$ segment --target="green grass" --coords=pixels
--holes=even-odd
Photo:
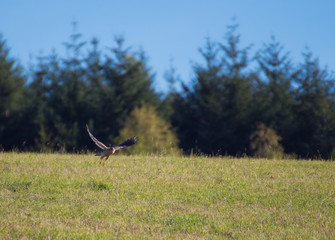
[[[0,239],[26,238],[43,239],[171,239],[335,239],[335,162],[281,160],[181,157],[112,156],[104,167],[98,164],[98,158],[91,155],[27,154],[6,153],[0,155]]]

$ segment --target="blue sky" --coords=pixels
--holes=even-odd
[[[254,43],[253,50],[258,50],[264,43],[268,43],[272,34],[283,45],[285,50],[290,52],[293,62],[298,63],[306,46],[310,48],[314,55],[319,58],[322,66],[327,65],[330,70],[335,70],[335,0],[283,0],[277,1],[271,0],[176,0],[162,1],[154,0],[59,0],[55,1],[41,0],[2,0],[1,4],[0,17],[0,30],[11,50],[11,56],[17,59],[25,66],[40,54],[47,55],[54,49],[61,55],[65,53],[63,43],[68,40],[73,29],[72,22],[78,21],[77,31],[83,34],[83,40],[89,40],[96,36],[103,47],[113,46],[114,35],[123,35],[127,45],[137,49],[142,48],[149,58],[149,64],[156,75],[155,80],[155,86],[157,90],[162,91],[166,90],[167,86],[164,79],[164,72],[169,68],[171,60],[182,80],[188,82],[192,77],[192,62],[203,62],[198,49],[204,45],[206,36],[216,41],[223,41],[228,25],[232,23],[232,19],[236,17],[241,37],[241,47]]]

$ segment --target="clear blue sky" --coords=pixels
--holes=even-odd
[[[64,54],[63,42],[67,41],[72,31],[72,21],[78,21],[77,31],[83,34],[83,40],[89,40],[93,37],[97,37],[100,41],[102,47],[113,45],[113,39],[115,35],[123,35],[127,45],[137,49],[141,47],[149,58],[149,65],[156,74],[155,81],[156,90],[165,90],[164,72],[169,68],[171,58],[178,73],[183,81],[188,82],[192,77],[192,62],[202,62],[198,49],[204,45],[207,36],[216,41],[224,41],[226,26],[232,23],[232,18],[236,18],[241,36],[241,47],[254,44],[253,50],[257,50],[265,43],[269,42],[272,34],[284,46],[285,50],[290,51],[294,63],[301,61],[301,54],[307,45],[320,60],[322,66],[327,65],[330,70],[335,70],[335,0],[279,0],[179,0],[90,0],[3,0],[0,4],[0,30],[11,50],[11,56],[19,60],[24,66],[28,65],[30,57],[34,58],[40,54],[47,55],[54,49],[60,54]]]

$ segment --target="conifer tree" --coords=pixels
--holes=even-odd
[[[85,126],[85,121],[83,113],[85,113],[85,93],[83,57],[81,54],[81,49],[84,45],[84,42],[80,41],[81,35],[74,32],[70,38],[70,42],[63,44],[67,47],[68,53],[67,58],[59,58],[56,52],[46,57],[40,57],[38,65],[33,70],[33,78],[30,86],[31,104],[31,109],[37,117],[33,119],[34,124],[37,135],[35,137],[36,145],[43,149],[54,150],[59,150],[59,148],[64,148],[69,151],[71,151],[78,146],[78,139],[82,139],[80,126]],[[45,135],[51,140],[46,144],[45,141]]]
[[[249,53],[252,45],[240,49],[240,34],[237,34],[238,24],[229,25],[226,35],[226,44],[220,44],[221,50],[223,51],[222,64],[224,84],[223,91],[224,100],[223,105],[224,110],[223,115],[223,126],[224,131],[222,135],[225,136],[224,142],[227,149],[226,153],[239,155],[247,153],[248,143],[248,137],[252,131],[253,121],[252,117],[253,93],[252,89],[254,82],[247,69],[249,62],[250,64]]]
[[[245,69],[248,63],[248,55],[249,47],[243,49],[239,49],[239,43],[240,39],[239,35],[235,33],[237,26],[229,26],[226,37],[227,45],[213,42],[208,39],[205,48],[199,50],[205,60],[205,65],[197,64],[194,66],[195,78],[190,87],[184,85],[183,93],[177,98],[174,104],[175,108],[173,120],[173,125],[177,127],[181,143],[181,147],[187,150],[195,149],[201,152],[211,154],[242,154],[246,151],[248,144],[248,137],[251,133],[250,120],[249,118],[252,100],[252,83]]]
[[[23,132],[15,132],[21,129],[19,120],[22,115],[24,99],[24,92],[25,76],[23,75],[23,71],[20,65],[16,63],[14,59],[9,56],[9,50],[7,46],[6,42],[0,34],[0,147],[8,150],[22,143],[24,140],[19,138]]]
[[[103,96],[102,103],[102,107],[104,110],[104,117],[110,121],[107,128],[110,134],[110,140],[112,141],[118,135],[120,130],[124,127],[125,120],[134,108],[139,106],[143,103],[148,105],[157,106],[159,102],[159,95],[154,92],[153,85],[153,76],[150,71],[150,69],[147,65],[147,61],[144,52],[139,52],[131,53],[130,48],[124,48],[124,38],[116,38],[117,45],[111,49],[112,55],[108,55],[104,65],[104,74],[106,87],[106,91]]]
[[[295,92],[296,104],[294,109],[295,117],[295,125],[294,134],[291,140],[295,143],[294,146],[295,151],[300,157],[325,158],[330,158],[332,155],[335,148],[335,113],[334,109],[333,80],[329,74],[327,69],[319,67],[319,60],[313,57],[312,53],[308,50],[303,53],[304,61],[299,67],[299,71],[295,79],[297,85],[296,94]]]
[[[256,92],[254,115],[257,120],[262,122],[271,127],[282,137],[283,144],[288,152],[294,150],[290,148],[291,141],[290,140],[293,123],[293,107],[294,101],[292,84],[292,80],[295,74],[295,71],[290,61],[288,52],[283,52],[283,47],[276,40],[273,36],[270,43],[265,45],[258,53],[257,60],[261,73],[259,77],[261,81],[259,83]]]

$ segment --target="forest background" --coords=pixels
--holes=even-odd
[[[106,50],[99,45],[99,38],[85,39],[75,30],[65,44],[67,55],[62,57],[55,51],[48,55],[40,55],[35,63],[30,65],[29,69],[25,69],[10,55],[10,51],[4,35],[0,39],[0,146],[2,150],[76,152],[96,149],[84,128],[87,123],[95,136],[105,143],[116,144],[132,135],[139,135],[139,145],[129,150],[135,153],[152,154],[162,154],[175,153],[244,156],[274,157],[289,156],[303,158],[313,158],[332,159],[335,153],[335,113],[334,76],[330,70],[322,66],[309,48],[304,49],[302,62],[292,62],[290,54],[274,36],[258,50],[251,52],[252,46],[241,47],[238,23],[227,26],[224,41],[218,42],[208,37],[199,51],[204,61],[200,63],[194,62],[192,66],[194,78],[187,82],[181,81],[178,75],[178,68],[172,65],[167,67],[165,78],[169,85],[168,92],[158,92],[153,86],[155,77],[154,70],[149,66],[145,50],[136,50],[126,44],[124,37],[115,37],[114,43]]]

